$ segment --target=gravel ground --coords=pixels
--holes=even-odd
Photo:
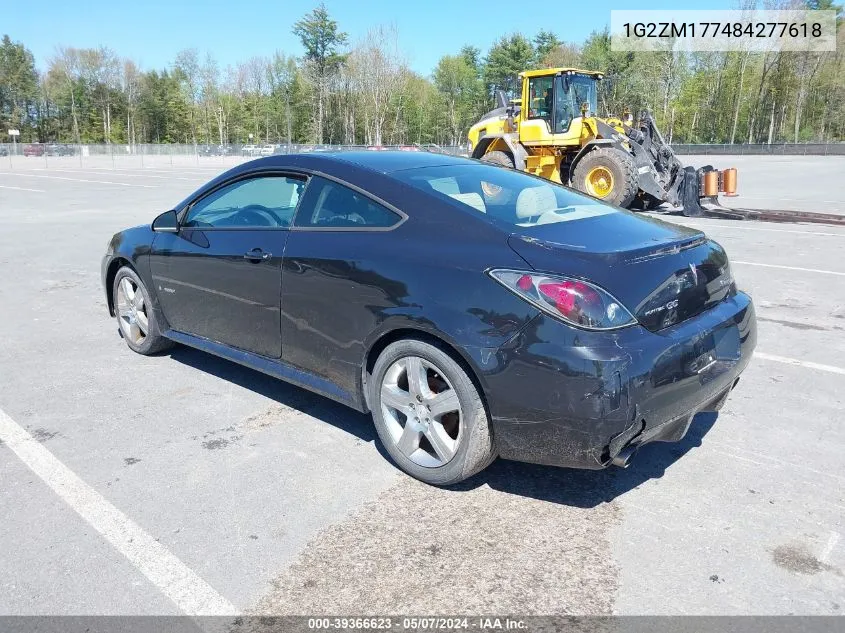
[[[574,483],[566,470],[525,467],[500,461],[485,476],[450,490],[436,489],[406,477],[342,522],[327,528],[311,542],[297,562],[272,582],[272,590],[254,609],[257,614],[344,613],[380,614],[389,613],[519,613],[531,615],[609,614],[618,583],[618,571],[610,553],[610,530],[619,523],[619,509],[613,502],[590,508],[577,507],[577,500],[588,500],[593,491],[583,478]],[[520,480],[518,494],[496,488],[516,479]]]

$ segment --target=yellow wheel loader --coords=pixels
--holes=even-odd
[[[497,95],[497,107],[469,129],[470,156],[483,161],[521,170],[567,185],[592,196],[625,208],[647,210],[665,202],[682,208],[685,215],[698,216],[706,210],[702,203],[716,205],[719,192],[734,195],[736,188],[736,169],[717,171],[710,165],[697,169],[683,165],[663,138],[649,113],[642,114],[636,124],[628,111],[619,117],[597,117],[597,83],[602,77],[602,73],[569,68],[527,70],[519,75],[522,87],[521,98],[509,101],[502,90]]]

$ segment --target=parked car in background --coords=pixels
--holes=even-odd
[[[266,144],[268,145],[261,146],[258,151],[258,155],[263,156],[270,156],[274,154],[274,146],[270,144]]]
[[[247,156],[256,156],[259,151],[259,146],[250,144],[242,146],[242,155]]]
[[[51,143],[46,146],[45,152],[49,156],[72,156],[76,154],[76,148],[72,145],[55,143]]]
[[[748,364],[757,339],[752,298],[737,289],[725,250],[699,230],[636,215],[527,173],[431,152],[358,152],[273,156],[244,163],[214,179],[147,225],[125,230],[113,236],[102,262],[102,279],[110,311],[127,346],[139,354],[151,354],[179,342],[315,391],[372,416],[380,439],[391,458],[408,474],[434,485],[454,484],[485,468],[496,457],[586,469],[626,466],[637,448],[653,441],[676,442],[684,437],[697,413],[719,410]]]
[[[46,151],[46,146],[42,144],[38,143],[32,143],[24,146],[23,151],[23,156],[43,156]]]
[[[198,147],[198,154],[201,156],[228,156],[234,154],[234,147],[227,145],[203,145]]]
[[[8,156],[10,152],[8,148],[4,145],[0,145],[0,156]]]

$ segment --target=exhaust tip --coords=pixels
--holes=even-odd
[[[611,463],[616,466],[623,468],[628,468],[631,459],[636,451],[636,448],[629,445],[625,447],[612,459]]]

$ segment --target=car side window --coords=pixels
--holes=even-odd
[[[355,229],[388,228],[400,223],[402,217],[355,190],[335,182],[315,176],[310,183],[294,222],[295,227],[324,228],[351,228]]]
[[[296,176],[266,175],[240,180],[225,186],[200,199],[191,206],[181,226],[189,228],[288,228],[306,182],[305,178]]]

